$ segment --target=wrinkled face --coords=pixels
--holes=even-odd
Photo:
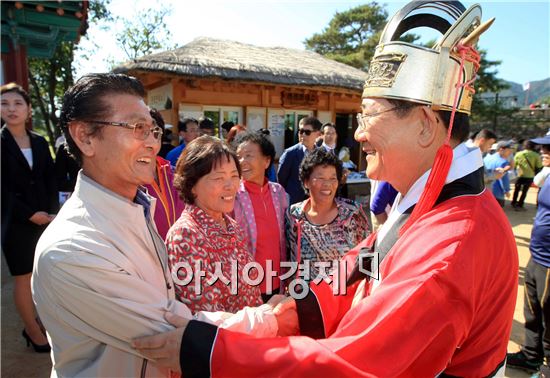
[[[330,126],[325,126],[323,129],[323,135],[324,143],[328,145],[329,146],[335,146],[337,142],[337,134],[335,128],[334,128]]]
[[[191,191],[195,196],[195,204],[209,215],[216,220],[221,220],[224,213],[228,213],[232,211],[234,206],[235,196],[238,190],[240,179],[236,164],[231,157],[228,161],[225,157],[214,165],[212,170],[206,175],[200,178]]]
[[[193,122],[191,122],[186,125],[186,131],[182,131],[181,134],[183,138],[186,145],[188,144],[199,136],[200,136],[200,133],[198,124]]]
[[[160,140],[155,139],[151,132],[145,140],[135,138],[133,129],[117,126],[104,126],[101,132],[91,137],[93,149],[92,154],[89,158],[93,166],[93,174],[101,178],[100,183],[109,189],[125,197],[134,195],[138,186],[151,183],[154,179],[154,167],[156,163],[156,156],[160,148]],[[93,121],[122,122],[132,124],[143,122],[147,124],[149,128],[153,128],[153,120],[149,114],[149,110],[142,98],[126,94],[107,95],[101,100],[110,106],[112,114],[104,119],[98,119]]]
[[[313,129],[312,125],[307,125],[300,124],[298,130],[299,142],[301,143],[309,150],[313,149],[315,144],[316,139],[321,136],[321,132]]]
[[[24,124],[30,114],[30,107],[25,101],[23,97],[19,94],[15,92],[8,92],[1,95],[1,118],[9,125],[17,125]]]
[[[323,202],[332,202],[336,194],[338,187],[338,181],[336,169],[334,166],[329,165],[325,166],[316,166],[313,170],[310,177],[304,184],[304,185],[309,191],[312,200],[318,203]]]
[[[269,167],[270,159],[268,156],[263,155],[260,146],[256,143],[248,141],[240,144],[237,149],[237,153],[241,167],[242,176],[243,180],[255,183],[259,185],[263,184],[265,176],[265,170]]]
[[[397,187],[402,183],[409,183],[413,175],[417,174],[416,169],[406,169],[409,167],[414,168],[415,160],[415,152],[412,148],[416,142],[417,136],[414,132],[419,128],[411,126],[420,121],[414,119],[414,110],[402,118],[398,117],[395,112],[389,109],[395,108],[385,99],[365,98],[362,104],[363,126],[359,125],[355,133],[355,140],[361,143],[363,151],[367,154],[366,159],[367,163],[366,174],[371,179],[387,181]]]

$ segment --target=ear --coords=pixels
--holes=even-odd
[[[271,159],[268,157],[264,157],[265,159],[264,166],[264,170],[267,170],[271,164]]]
[[[429,147],[433,144],[441,130],[440,130],[443,126],[443,121],[439,119],[438,115],[428,106],[419,106],[420,114],[420,131],[418,135],[418,144],[423,148]]]
[[[86,124],[82,122],[78,121],[74,121],[69,124],[69,132],[76,145],[77,145],[83,156],[87,157],[91,157],[95,155],[95,145],[93,142],[93,138],[90,134],[90,127]]]

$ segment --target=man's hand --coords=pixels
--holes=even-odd
[[[287,336],[296,335],[299,330],[299,325],[295,301],[292,297],[288,297],[281,301],[280,301],[273,311],[276,317],[278,324],[278,336]]]
[[[494,176],[496,180],[498,180],[503,177],[506,172],[503,168],[496,168],[495,171]]]
[[[43,211],[37,211],[28,219],[32,222],[38,225],[42,225],[50,223],[53,219],[54,218],[47,213]]]
[[[168,322],[176,327],[174,330],[156,335],[133,339],[132,346],[148,359],[152,360],[159,365],[170,369],[175,372],[181,372],[180,361],[180,351],[182,338],[189,320],[168,312],[164,315]]]

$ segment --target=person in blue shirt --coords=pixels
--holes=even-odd
[[[502,141],[497,144],[495,154],[487,155],[484,159],[485,173],[487,177],[491,177],[495,179],[492,183],[491,190],[497,201],[503,208],[505,204],[505,196],[507,199],[510,195],[510,183],[507,171],[511,169],[510,162],[507,160],[513,151],[511,143],[507,141]]]
[[[183,120],[178,122],[178,134],[183,140],[181,144],[170,151],[166,156],[166,160],[169,160],[172,167],[175,167],[178,159],[186,145],[199,136],[199,124],[197,120],[193,118],[186,118]]]
[[[525,340],[519,352],[507,354],[507,366],[519,368],[530,371],[540,370],[540,376],[550,376],[550,369],[547,364],[550,360],[550,297],[547,292],[548,278],[550,271],[550,177],[547,172],[550,168],[550,132],[544,137],[533,139],[533,143],[542,144],[542,161],[544,168],[535,178],[535,183],[541,188],[538,195],[538,207],[531,235],[530,250],[531,255],[525,270],[525,298],[524,305],[525,327]],[[543,360],[547,361],[543,366]]]

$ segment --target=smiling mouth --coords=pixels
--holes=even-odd
[[[140,158],[136,160],[138,161],[137,162],[146,164],[150,164],[152,159],[150,158]]]
[[[367,142],[363,142],[362,150],[367,156],[376,154],[377,151],[368,143]]]

